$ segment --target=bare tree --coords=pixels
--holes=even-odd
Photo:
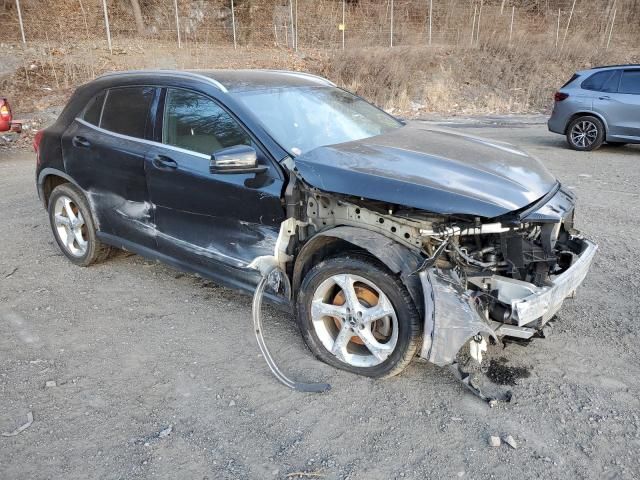
[[[140,6],[139,0],[130,0],[131,6],[133,13],[136,25],[137,31],[139,35],[145,35],[145,27]]]

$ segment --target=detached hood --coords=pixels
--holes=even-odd
[[[295,163],[302,177],[311,185],[325,191],[377,200],[442,214],[465,214],[491,218],[522,208],[541,198],[553,188],[558,181],[539,161],[513,146],[425,124],[413,123],[379,136],[341,144],[319,147],[296,158]]]

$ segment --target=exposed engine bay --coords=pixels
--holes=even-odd
[[[526,208],[490,220],[465,216],[442,216],[374,201],[326,193],[312,189],[298,189],[299,198],[291,201],[289,213],[298,217],[298,243],[325,231],[328,236],[336,226],[360,227],[388,237],[419,255],[421,262],[409,275],[419,276],[424,294],[425,336],[421,357],[439,365],[452,364],[459,350],[470,338],[509,337],[528,339],[542,332],[545,325],[556,313],[565,297],[571,295],[584,278],[597,246],[583,239],[573,227],[575,196],[558,185],[543,198]],[[476,351],[480,361],[483,347]]]

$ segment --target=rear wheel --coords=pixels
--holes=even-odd
[[[421,322],[414,303],[403,284],[374,259],[358,254],[326,259],[311,269],[302,282],[297,301],[297,320],[304,340],[317,358],[335,367],[366,376],[380,378],[398,374],[409,364],[421,343]]]
[[[605,136],[604,125],[598,118],[591,116],[583,116],[575,119],[568,126],[566,135],[568,143],[572,149],[580,151],[591,151],[597,149],[603,144]]]
[[[72,184],[66,183],[56,187],[49,196],[48,210],[50,222],[54,236],[61,250],[70,261],[79,266],[87,266],[107,259],[112,251],[111,247],[103,244],[97,239],[95,227],[90,208],[82,192]]]

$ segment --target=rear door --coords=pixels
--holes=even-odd
[[[158,245],[161,252],[205,269],[213,274],[224,272],[231,275],[236,270],[242,270],[257,256],[272,254],[281,223],[284,219],[284,209],[280,200],[284,177],[256,140],[239,121],[215,99],[194,90],[167,87],[162,103],[163,114],[160,138],[156,138],[162,145],[155,146],[147,153],[147,177],[151,201],[155,205]],[[237,145],[251,145],[258,152],[258,163],[267,167],[266,173],[251,173],[215,174],[210,172],[210,156],[218,150]]]
[[[612,115],[612,110],[617,102],[615,96],[618,90],[621,74],[621,70],[606,70],[594,74],[582,83],[582,89],[588,91],[592,98],[592,107],[593,111],[599,114],[605,120],[608,135],[615,135],[618,128],[616,121],[615,115]]]
[[[145,156],[149,148],[148,136],[152,130],[151,111],[158,89],[148,86],[134,86],[113,88],[100,92],[89,103],[80,117],[75,120],[62,136],[63,157],[67,173],[78,182],[87,194],[96,218],[100,232],[118,237],[148,247],[155,247],[155,240],[152,233],[153,216],[145,176]]]
[[[610,115],[616,127],[611,133],[621,137],[637,140],[640,136],[640,69],[630,69],[622,71],[622,77],[620,81],[618,92],[612,95],[612,102]]]

